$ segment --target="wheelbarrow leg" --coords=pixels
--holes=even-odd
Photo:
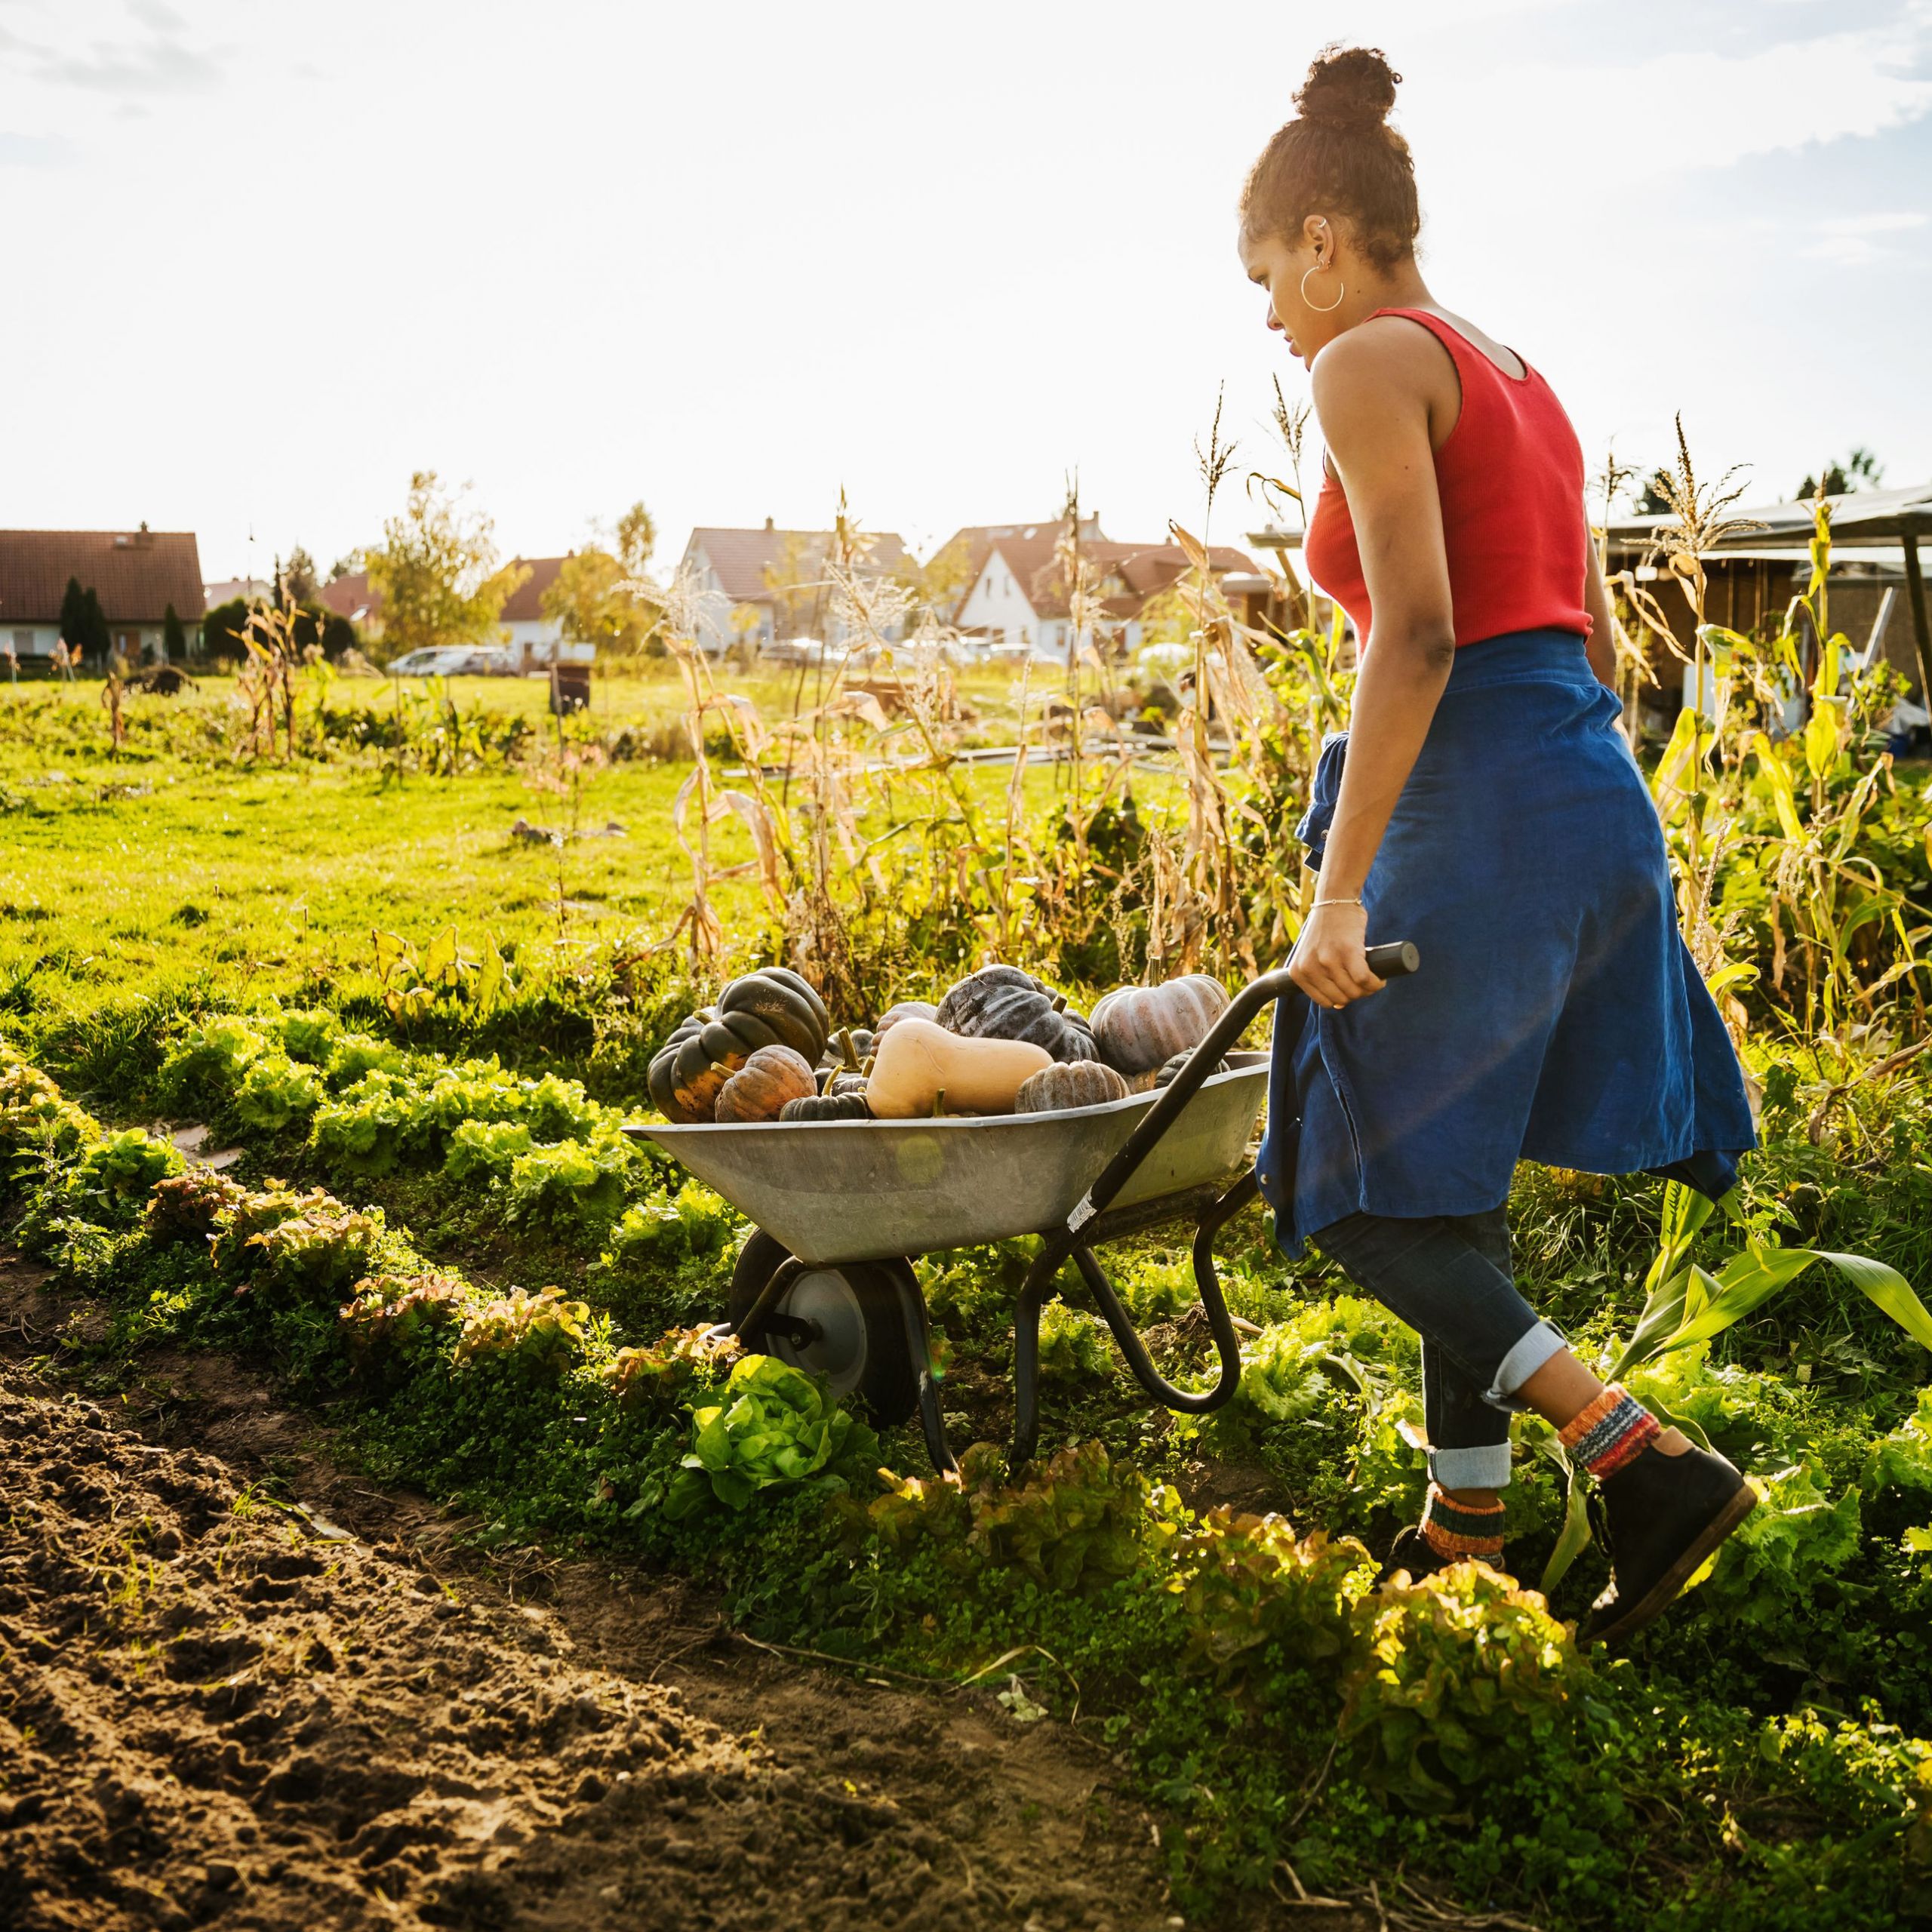
[[[768,1318],[771,1317],[795,1279],[804,1270],[804,1264],[789,1254],[772,1273],[734,1332],[746,1352],[755,1351],[763,1340]]]
[[[909,1352],[918,1373],[918,1404],[922,1431],[930,1458],[936,1470],[943,1472],[955,1472],[958,1466],[945,1432],[937,1381],[934,1374],[928,1312],[911,1262],[902,1261],[886,1269],[898,1299]]]
[[[1057,1275],[1067,1254],[1065,1236],[1047,1242],[1029,1272],[1015,1306],[1015,1356],[1016,1423],[1010,1454],[1010,1469],[1014,1474],[1036,1454],[1039,1427],[1038,1353],[1041,1319],[1044,1303],[1051,1297]]]

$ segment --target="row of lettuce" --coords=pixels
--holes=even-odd
[[[1185,1897],[1278,1878],[1278,1860],[1309,1884],[1340,1885],[1404,1861],[1465,1890],[1506,1887],[1564,1923],[1608,1922],[1638,1893],[1656,1924],[1868,1923],[1932,1884],[1932,1746],[1882,1722],[1799,1715],[1758,1721],[1716,1704],[1665,1701],[1629,1667],[1584,1659],[1539,1597],[1474,1565],[1418,1588],[1380,1587],[1360,1542],[1218,1509],[1200,1514],[1095,1443],[1063,1451],[1013,1481],[991,1450],[970,1451],[958,1483],[888,1475],[872,1432],[798,1372],[691,1328],[627,1345],[608,1315],[552,1288],[493,1291],[429,1260],[379,1209],[353,1208],[320,1188],[241,1185],[140,1130],[111,1131],[0,1044],[0,1206],[19,1241],[109,1301],[122,1344],[155,1332],[269,1349],[298,1382],[349,1395],[374,1465],[482,1504],[501,1536],[563,1531],[711,1567],[753,1628],[962,1678],[1009,1666],[1011,1709],[1078,1708],[1183,1821],[1168,1847]],[[386,1108],[362,1158],[449,1161],[471,1124],[527,1129],[531,1149],[595,1138],[614,1123],[568,1083],[520,1080],[493,1067],[438,1068],[301,1016],[207,1024],[183,1038],[165,1075],[181,1094],[263,1092],[299,1066],[314,1081],[308,1134]],[[1342,1300],[1266,1332],[1229,1428],[1292,1429],[1388,1353],[1389,1332],[1363,1305]],[[1870,1448],[1867,1482],[1932,1493],[1932,1403]],[[641,1204],[607,1211],[711,1235],[730,1222],[713,1196],[654,1186],[646,1163]],[[1774,1540],[1732,1607],[1756,1601],[1780,1558]],[[1845,1500],[1767,1513],[1847,1521]],[[1069,1374],[1086,1373],[1078,1323],[1062,1331]],[[1393,1398],[1366,1427],[1393,1432]]]
[[[578,1266],[582,1303],[550,1290],[488,1295],[417,1257],[376,1211],[351,1212],[321,1192],[278,1186],[230,1203],[231,1184],[207,1174],[170,1181],[182,1157],[138,1131],[106,1135],[86,1157],[75,1185],[128,1188],[162,1182],[193,1200],[217,1269],[306,1267],[303,1290],[343,1294],[343,1345],[366,1379],[393,1357],[446,1335],[459,1363],[495,1355],[558,1371],[623,1356],[611,1318],[636,1309],[617,1284],[692,1265],[715,1310],[739,1224],[724,1202],[622,1133],[623,1112],[589,1097],[578,1081],[510,1072],[494,1060],[452,1062],[347,1028],[331,1011],[269,1009],[248,1016],[217,1014],[179,1027],[160,1056],[152,1096],[165,1113],[208,1118],[276,1158],[291,1156],[330,1178],[428,1175],[495,1217],[542,1230]],[[1716,1362],[1701,1344],[1645,1364],[1629,1377],[1635,1390],[1758,1471],[1764,1502],[1675,1628],[1775,1626],[1826,1681],[1878,1688],[1887,1708],[1932,1711],[1928,1659],[1893,1635],[1932,1600],[1932,1389],[1921,1392],[1916,1413],[1875,1420],[1872,1407],[1842,1412],[1790,1375]],[[1413,1341],[1378,1308],[1339,1295],[1278,1310],[1248,1346],[1239,1402],[1224,1418],[1177,1432],[1238,1457],[1261,1435],[1292,1463],[1291,1493],[1315,1501],[1331,1527],[1359,1531],[1416,1509],[1425,1472],[1417,1451]],[[1014,1260],[1000,1270],[971,1257],[928,1270],[928,1291],[946,1326],[995,1356],[1005,1347]],[[1056,1302],[1044,1323],[1043,1367],[1062,1383],[1105,1384],[1117,1367],[1103,1330],[1090,1315]],[[1564,1503],[1555,1463],[1531,1453],[1509,1496],[1511,1549],[1528,1556],[1555,1537]],[[1120,1285],[1143,1320],[1176,1314],[1192,1299],[1186,1260],[1128,1261]],[[1527,1449],[1549,1447],[1529,1417],[1518,1425]]]

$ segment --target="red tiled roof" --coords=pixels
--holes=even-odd
[[[373,591],[366,571],[344,575],[318,589],[316,600],[326,608],[352,621],[372,618],[380,610],[381,597]]]
[[[543,616],[540,602],[543,594],[555,580],[563,565],[574,552],[565,557],[538,558],[517,558],[512,561],[530,569],[530,576],[506,601],[500,614],[503,621],[538,620]]]
[[[109,623],[162,623],[170,604],[185,624],[198,621],[205,614],[203,585],[196,539],[192,532],[0,531],[0,622],[57,623],[69,578],[94,591]]]
[[[1103,585],[1116,578],[1122,589],[1103,592],[1102,601],[1110,616],[1135,617],[1147,598],[1171,585],[1189,568],[1185,552],[1174,543],[1146,545],[1087,540],[1081,546],[1082,558]],[[1037,526],[1037,535],[995,539],[988,552],[996,552],[1039,617],[1063,618],[1069,611],[1057,549],[1063,524]],[[1251,573],[1255,567],[1244,553],[1230,546],[1214,546],[1209,550],[1210,567],[1217,577],[1235,572]]]
[[[686,557],[702,547],[725,595],[734,602],[762,602],[772,595],[766,571],[785,568],[789,545],[805,581],[814,580],[821,573],[834,536],[832,532],[700,527],[694,529],[686,549]],[[906,559],[904,543],[897,532],[869,533],[873,540],[866,561],[868,569],[881,573],[890,572]]]

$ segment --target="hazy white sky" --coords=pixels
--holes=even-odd
[[[0,187],[14,270],[0,315],[0,525],[194,528],[209,575],[238,574],[300,541],[322,563],[377,534],[417,466],[472,484],[506,552],[555,553],[641,495],[657,516],[667,562],[694,522],[823,525],[843,484],[861,520],[924,547],[959,524],[1052,514],[1070,466],[1112,536],[1137,539],[1200,516],[1192,448],[1226,379],[1228,423],[1256,467],[1278,467],[1263,429],[1272,374],[1306,393],[1235,265],[1232,207],[1241,174],[1323,41],[1382,44],[1406,76],[1399,117],[1417,151],[1433,288],[1546,371],[1595,452],[1660,458],[1679,408],[1705,463],[1749,463],[1766,496],[1857,441],[1877,449],[1894,483],[1932,473],[1932,2],[1928,0],[1389,0],[990,4],[592,4],[588,0],[0,0]],[[1250,521],[1237,499],[1217,519],[1221,537]]]

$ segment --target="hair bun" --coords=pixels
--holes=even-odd
[[[1380,49],[1332,45],[1324,49],[1312,63],[1306,78],[1294,97],[1297,108],[1302,118],[1336,126],[1369,127],[1383,122],[1395,103],[1396,88],[1401,80]]]

